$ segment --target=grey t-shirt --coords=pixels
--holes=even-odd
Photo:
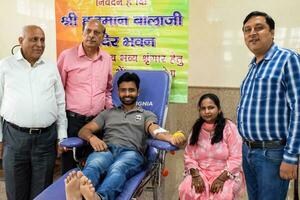
[[[147,134],[145,131],[145,123],[150,122],[157,123],[157,118],[155,114],[150,111],[145,110],[140,107],[138,107],[126,113],[121,106],[102,111],[95,119],[95,121],[104,131],[103,141],[107,144],[112,144],[129,148],[133,148],[143,153],[145,152]]]

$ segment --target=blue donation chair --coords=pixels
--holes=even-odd
[[[164,166],[164,160],[166,151],[174,151],[178,148],[169,144],[169,143],[152,139],[148,139],[147,144],[148,144],[147,157],[148,160],[144,170],[134,176],[126,182],[123,192],[117,197],[117,200],[127,200],[139,197],[143,191],[144,187],[149,182],[151,186],[146,188],[152,190],[154,200],[158,200],[158,187],[160,186],[161,172]],[[158,122],[161,127],[164,127],[166,119],[168,107],[168,100],[170,89],[170,85],[171,81],[168,73],[164,71],[157,71],[135,70],[133,72],[137,73],[141,80],[140,87],[140,94],[138,98],[137,104],[148,110],[154,112],[158,118]],[[37,200],[65,200],[65,189],[64,180],[67,176],[69,172],[68,172],[57,180],[34,199]],[[79,138],[68,138],[61,143],[61,145],[69,148],[73,148],[74,153],[76,148],[87,143]],[[112,95],[114,104],[117,106],[121,104],[118,95],[118,91],[117,80],[124,71],[120,71],[115,74],[113,84],[113,91]]]

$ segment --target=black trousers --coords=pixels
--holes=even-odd
[[[81,128],[86,124],[89,122],[89,121],[82,119],[77,118],[68,116],[68,137],[78,137],[78,133]],[[73,152],[71,151],[67,151],[62,154],[62,164],[61,169],[62,175],[64,174],[71,169],[75,168],[77,163],[74,161],[73,156]],[[86,147],[82,147],[84,148],[77,148],[76,153],[76,154],[78,157],[82,157],[86,152],[90,150],[90,148]]]
[[[3,164],[5,180],[6,192],[8,200],[31,200],[52,183],[56,156],[56,149],[57,137],[56,126],[54,125],[45,132],[40,134],[31,134],[23,132],[14,128],[4,120],[3,127],[3,142],[4,146],[3,159]]]

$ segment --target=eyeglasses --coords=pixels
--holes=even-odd
[[[255,33],[257,33],[265,29],[265,26],[261,25],[257,25],[254,27],[248,27],[250,26],[244,27],[243,31],[245,35],[246,34],[250,34],[252,31],[253,29]]]

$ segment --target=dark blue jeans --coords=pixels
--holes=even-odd
[[[86,165],[83,170],[83,174],[90,179],[97,192],[101,196],[103,200],[114,200],[121,191],[122,191],[125,184],[126,180],[142,170],[144,159],[142,155],[138,151],[130,149],[123,147],[113,145],[109,145],[109,150],[104,152],[94,152],[87,157]],[[103,182],[100,178],[104,177]]]
[[[281,179],[279,174],[279,170],[283,157],[284,147],[277,149],[263,149],[257,148],[253,149],[249,148],[246,144],[243,144],[243,168],[245,175],[247,188],[248,198],[250,200],[285,200],[288,191],[289,181]]]

